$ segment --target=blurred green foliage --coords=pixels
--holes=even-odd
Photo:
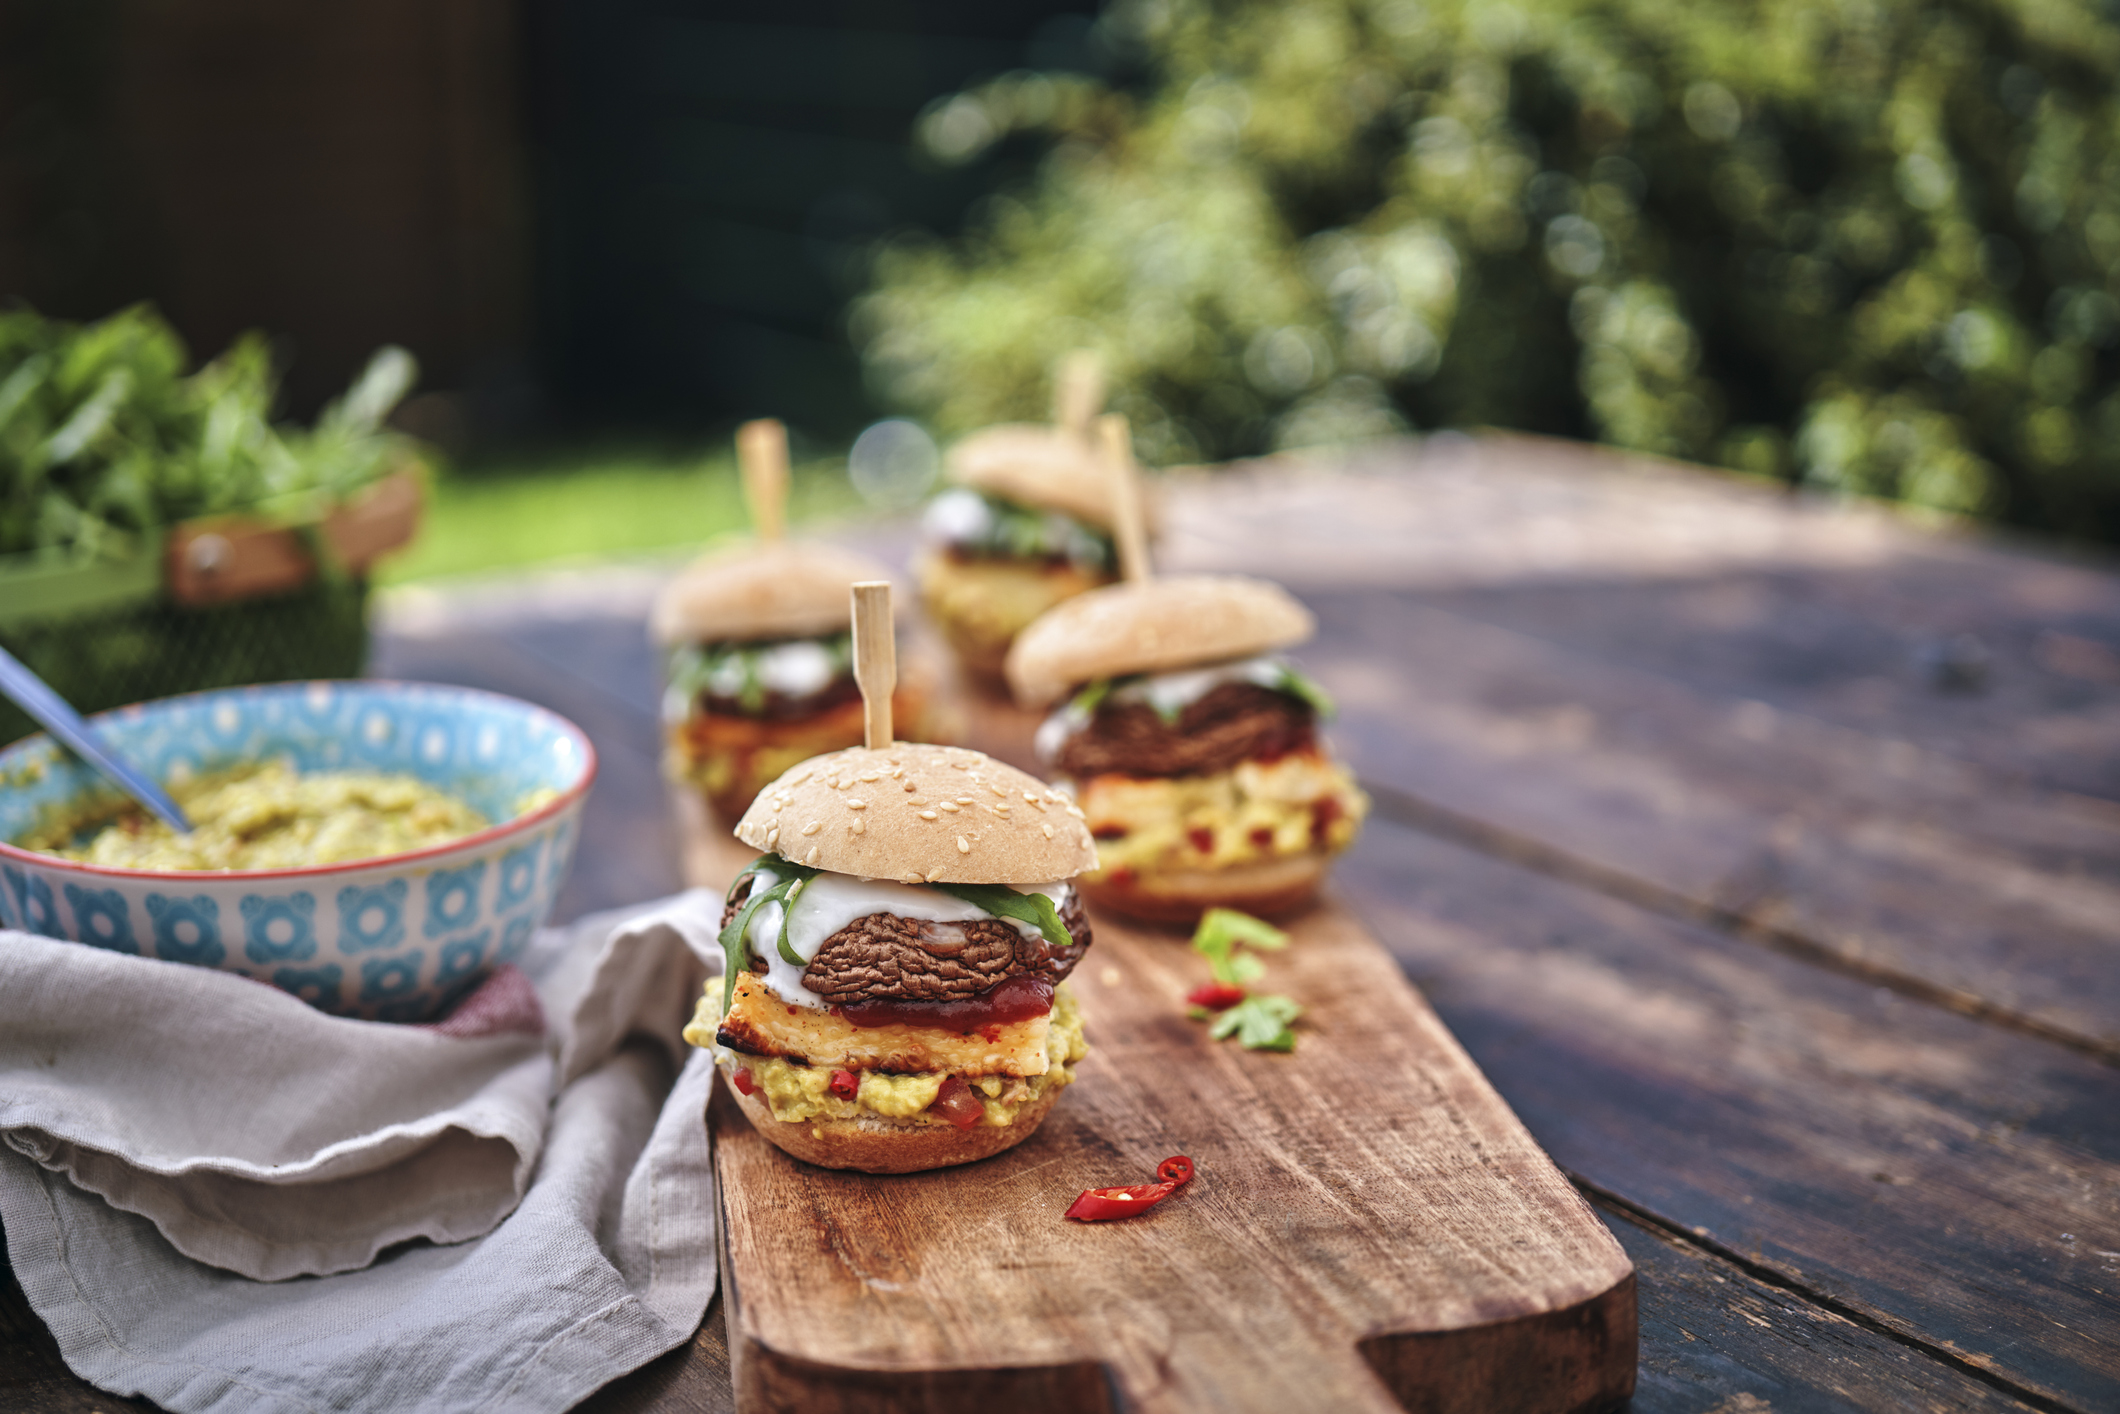
[[[48,319],[29,311],[0,312],[0,555],[55,548],[83,557],[128,549],[128,534],[203,514],[261,506],[299,495],[338,500],[382,474],[402,453],[405,441],[380,425],[417,376],[412,358],[401,349],[382,348],[346,395],[322,412],[313,429],[277,428],[269,420],[278,385],[265,339],[245,334],[221,357],[192,373],[182,340],[153,310],[139,305],[87,326]]]
[[[852,324],[878,391],[954,432],[1043,411],[1049,368],[1069,348],[1103,351],[1144,455],[1163,463],[1352,439],[1413,427],[1500,425],[1596,437],[1628,447],[2112,541],[2120,534],[2120,22],[2084,0],[1121,0],[1100,23],[1132,44],[1154,78],[1135,94],[1069,76],[1011,74],[931,108],[919,135],[936,160],[970,162],[1015,132],[1053,143],[1035,184],[995,199],[960,247],[905,240],[886,250]]]

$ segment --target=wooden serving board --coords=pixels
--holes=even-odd
[[[1594,1411],[1622,1405],[1635,1385],[1637,1330],[1633,1268],[1625,1254],[1358,920],[1332,899],[1290,922],[1294,945],[1269,963],[1268,985],[1306,1006],[1294,1054],[1247,1052],[1187,1019],[1184,995],[1208,976],[1182,936],[1094,916],[1094,945],[1073,978],[1093,1051],[1041,1130],[1013,1151],[961,1168],[888,1178],[824,1170],[793,1160],[758,1136],[720,1085],[708,1113],[716,1144],[729,1338],[738,1408],[743,1411],[1292,1411]],[[1107,1224],[1075,1224],[1061,1214],[1083,1188],[1146,1182],[1165,1156],[1191,1156],[1199,1177],[1146,1216]],[[680,798],[687,874],[718,887],[750,856]],[[1009,756],[1020,725],[1002,719],[979,733]]]

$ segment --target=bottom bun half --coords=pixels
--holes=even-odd
[[[1118,872],[1077,878],[1077,886],[1090,903],[1128,916],[1156,922],[1193,923],[1210,907],[1227,907],[1264,917],[1290,913],[1314,899],[1332,862],[1331,852],[1313,852],[1217,869],[1173,869]]]
[[[760,1135],[793,1157],[823,1167],[881,1174],[908,1173],[975,1162],[1006,1150],[1024,1141],[1037,1129],[1066,1087],[1057,1085],[1022,1106],[1011,1124],[999,1127],[980,1124],[961,1130],[950,1124],[924,1123],[916,1119],[898,1119],[866,1112],[849,1119],[818,1118],[790,1123],[776,1119],[761,1094],[744,1095],[732,1083],[726,1087]]]

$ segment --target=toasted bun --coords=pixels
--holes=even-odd
[[[1065,879],[1097,866],[1094,845],[1078,806],[1040,780],[978,752],[954,747],[897,742],[883,750],[852,748],[807,760],[762,790],[733,831],[741,842],[808,866],[863,877],[915,882],[1030,884]]]
[[[952,448],[945,462],[946,475],[954,482],[1035,508],[1056,510],[1107,531],[1113,522],[1108,469],[1090,442],[1056,427],[1027,424],[1003,424],[969,435]]]
[[[813,541],[773,541],[748,544],[702,557],[677,575],[663,590],[652,611],[651,622],[656,638],[666,645],[697,642],[740,641],[811,636],[847,630],[851,620],[849,587],[856,582],[891,579],[889,568],[869,557],[828,543]]]
[[[1093,576],[1069,563],[999,558],[963,560],[931,550],[915,560],[914,569],[924,607],[966,668],[982,680],[1001,684],[1007,652],[1016,634],[1058,603],[1109,581],[1106,576]]]
[[[1251,577],[1197,575],[1156,578],[1101,587],[1060,603],[1018,635],[1006,661],[1006,676],[1019,702],[1028,707],[1047,706],[1084,682],[1128,674],[1165,671],[1249,656],[1300,643],[1315,632],[1314,616],[1281,586]]]
[[[966,1129],[887,1117],[864,1112],[851,1119],[817,1119],[795,1122],[777,1121],[761,1094],[744,1095],[731,1084],[726,1088],[761,1135],[793,1157],[824,1167],[885,1174],[916,1172],[972,1162],[997,1154],[1024,1141],[1039,1127],[1065,1087],[1055,1086],[1020,1108],[1012,1124],[996,1128],[982,1124]]]
[[[1231,907],[1259,916],[1270,917],[1289,913],[1309,902],[1316,894],[1330,866],[1332,854],[1320,851],[1220,869],[1189,869],[1140,872],[1120,882],[1109,878],[1083,878],[1076,883],[1085,898],[1096,906],[1136,918],[1161,922],[1192,924],[1210,907]]]

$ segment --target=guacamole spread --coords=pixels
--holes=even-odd
[[[849,1119],[862,1110],[898,1118],[915,1118],[941,1125],[949,1121],[926,1113],[947,1077],[944,1073],[894,1074],[866,1070],[859,1073],[858,1091],[852,1100],[838,1098],[828,1091],[832,1067],[800,1064],[783,1058],[740,1055],[716,1044],[713,1037],[720,1020],[721,987],[709,984],[683,1037],[692,1044],[711,1048],[718,1063],[745,1068],[776,1119],[789,1123],[818,1118]],[[1047,1041],[1048,1071],[1028,1079],[1002,1076],[968,1077],[968,1082],[984,1108],[983,1125],[1007,1128],[1025,1105],[1074,1080],[1073,1064],[1088,1054],[1079,1007],[1065,982],[1055,990]]]
[[[170,784],[169,791],[195,828],[182,836],[134,807],[103,824],[83,841],[83,821],[53,824],[18,842],[25,848],[100,866],[149,870],[250,870],[310,867],[402,853],[448,843],[486,828],[489,822],[470,806],[409,775],[343,771],[300,774],[282,762],[268,762]]]

